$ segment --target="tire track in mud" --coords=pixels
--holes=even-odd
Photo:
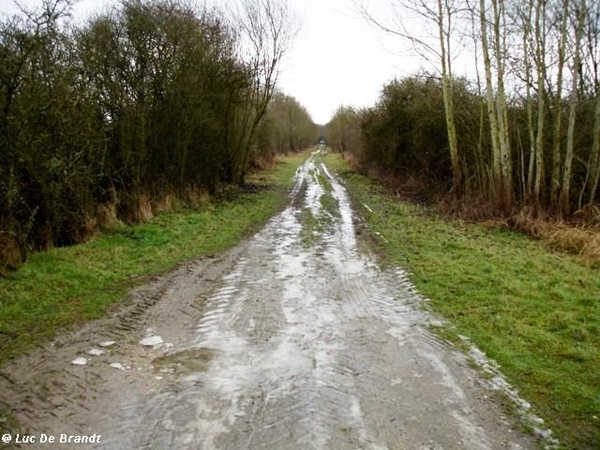
[[[481,394],[475,375],[466,368],[466,361],[426,330],[433,319],[419,308],[420,298],[402,270],[381,271],[372,259],[359,253],[355,235],[354,216],[347,193],[341,183],[312,157],[298,169],[290,207],[274,218],[244,246],[238,262],[207,301],[195,331],[197,335],[187,350],[210,351],[211,358],[204,370],[183,374],[159,395],[141,396],[111,423],[113,434],[120,439],[106,442],[98,448],[146,447],[167,445],[171,448],[240,449],[503,449],[530,448],[531,442],[511,429],[511,422]],[[131,434],[123,441],[126,430],[141,428],[151,432]],[[176,357],[181,347],[171,353]]]
[[[187,327],[192,328],[204,305],[204,300],[222,274],[229,271],[237,259],[239,250],[226,254],[182,263],[178,269],[165,276],[153,277],[151,282],[132,291],[124,305],[114,309],[107,318],[91,322],[78,329],[60,336],[40,349],[3,366],[0,375],[0,407],[10,411],[21,423],[21,431],[33,434],[90,434],[95,428],[94,422],[107,413],[112,415],[113,401],[126,398],[132,389],[139,389],[140,379],[133,371],[122,372],[108,365],[114,361],[126,361],[133,365],[143,366],[150,364],[143,359],[152,355],[140,353],[138,342],[143,336],[145,327],[158,315],[170,322],[175,316],[178,323],[177,331],[173,333],[173,339],[181,337]],[[115,345],[105,349],[105,354],[93,358],[86,353],[103,341],[114,341]],[[84,356],[89,360],[86,366],[75,366],[71,362],[76,356]],[[60,448],[60,444],[49,447]],[[37,445],[27,445],[28,449]],[[147,385],[147,380],[141,380]]]
[[[91,430],[105,436],[97,449],[148,448],[193,449],[385,450],[516,449],[533,448],[532,440],[514,430],[515,423],[491,402],[476,375],[468,368],[466,358],[443,343],[426,329],[437,320],[420,308],[422,301],[402,269],[382,271],[372,258],[359,252],[355,229],[356,218],[343,184],[320,163],[316,152],[297,170],[289,207],[275,217],[258,233],[227,256],[200,265],[192,264],[139,294],[143,297],[113,323],[111,336],[121,343],[113,351],[131,364],[133,370],[108,374],[91,366],[84,369],[68,366],[66,371],[84,379],[56,389],[59,394],[76,385],[75,395],[65,397],[78,403],[49,420],[50,404],[28,408],[29,421],[56,427],[67,420],[75,430]],[[137,343],[144,328],[150,326],[175,345],[169,349],[141,349]],[[80,334],[81,347],[89,344],[89,336]]]

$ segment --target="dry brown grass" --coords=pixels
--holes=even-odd
[[[129,194],[127,198],[120,202],[122,211],[120,215],[127,224],[133,225],[149,221],[154,215],[152,209],[152,205],[149,196],[142,194]]]
[[[157,213],[175,210],[182,202],[195,209],[202,207],[209,201],[209,195],[207,190],[193,187],[188,187],[181,196],[171,193],[166,193],[154,197],[141,193],[137,193],[118,195],[114,188],[105,193],[107,198],[104,203],[96,205],[93,210],[84,216],[71,231],[73,243],[82,243],[87,241],[102,230],[107,230],[123,224],[133,225],[150,221]],[[18,238],[14,232],[0,229],[0,277],[21,265],[24,261],[18,243]],[[39,241],[48,243],[52,242],[51,231],[49,227],[46,231],[47,236]],[[38,247],[34,250],[42,250],[51,248],[50,243],[43,247]],[[42,235],[43,231],[39,231],[37,235]]]
[[[117,205],[113,203],[109,204],[104,204],[98,205],[96,214],[98,225],[103,228],[109,228],[114,226],[118,224],[119,220],[117,214]]]
[[[251,163],[251,169],[256,170],[261,170],[259,171],[265,170],[272,166],[274,162],[275,158],[271,157],[261,156],[258,157],[253,159]]]
[[[19,248],[17,240],[13,233],[2,231],[0,231],[0,277],[10,269],[17,267],[23,262],[23,258]]]
[[[506,219],[498,218],[493,218],[491,219],[487,219],[480,222],[479,223],[484,227],[489,230],[499,229],[504,230],[508,230],[511,228],[509,223]]]
[[[600,205],[587,205],[573,214],[574,219],[579,223],[586,226],[600,229]]]
[[[106,229],[111,228],[121,223],[118,217],[119,200],[115,189],[113,188],[108,191],[108,201],[105,203],[97,205],[95,217],[97,224],[100,229]]]
[[[162,212],[166,212],[171,211],[175,208],[177,204],[177,200],[175,195],[171,194],[165,194],[158,198],[154,198],[152,201],[152,210],[154,214],[158,214]]]
[[[150,220],[154,217],[152,206],[150,199],[147,195],[139,195],[138,199],[137,218],[139,218],[139,222],[146,222]]]
[[[579,254],[583,261],[590,265],[596,267],[600,267],[600,232],[596,232],[594,237],[587,241],[584,245],[582,249]]]
[[[182,197],[184,202],[192,208],[195,209],[199,208],[208,203],[210,197],[208,191],[205,189],[193,186],[189,186],[184,192]]]
[[[559,223],[554,225],[550,224],[547,225],[548,228],[546,232],[542,237],[543,242],[553,249],[573,254],[579,254],[587,243],[592,239],[594,235],[592,231]]]
[[[519,211],[508,218],[508,222],[513,230],[521,231],[530,236],[537,239],[541,239],[551,231],[552,225],[547,216],[539,211],[539,209],[529,206],[525,206],[519,210]]]
[[[579,224],[569,223],[551,218],[535,210],[531,207],[524,207],[517,213],[510,217],[508,221],[512,229],[523,232],[532,237],[540,240],[551,249],[562,252],[579,255],[582,261],[593,266],[600,265],[600,230],[591,226],[589,221],[578,220]],[[588,218],[592,217],[588,211]]]
[[[431,186],[424,177],[409,174],[392,176],[384,169],[364,164],[349,154],[344,157],[358,172],[382,183],[398,197],[412,202],[429,205],[442,214],[456,219],[479,223],[488,229],[500,229],[518,231],[542,242],[548,247],[556,251],[578,255],[584,264],[600,267],[600,205],[590,205],[574,213],[570,223],[553,218],[539,207],[525,206],[509,216],[504,215],[496,204],[476,195],[464,195],[459,198],[451,192],[441,193],[439,186]]]
[[[465,220],[469,222],[488,223],[496,223],[500,229],[508,226],[505,219],[503,219],[497,205],[479,196],[473,195],[468,196],[464,194],[458,201],[453,192],[447,192],[438,196],[435,203],[440,204],[443,210],[454,217]]]
[[[79,232],[79,236],[76,237],[76,242],[85,242],[99,231],[99,222],[97,217],[88,214],[84,218],[81,228]]]

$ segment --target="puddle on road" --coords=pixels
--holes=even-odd
[[[191,348],[154,359],[155,369],[178,374],[176,387],[140,402],[119,422],[132,430],[130,441],[107,445],[103,448],[160,448],[187,449],[270,448],[295,450],[432,448],[481,450],[503,448],[522,449],[511,430],[490,427],[497,414],[471,401],[465,375],[442,342],[426,329],[433,318],[418,307],[421,299],[402,269],[382,271],[373,259],[359,250],[354,229],[354,213],[344,185],[313,155],[297,171],[291,204],[246,243],[235,269],[222,278],[222,285],[207,301]],[[141,424],[133,423],[138,416]]]
[[[207,371],[210,361],[214,358],[215,354],[214,350],[207,348],[193,348],[155,358],[152,362],[152,364],[157,372],[168,368],[177,374],[186,374]]]

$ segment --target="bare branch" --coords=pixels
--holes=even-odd
[[[359,13],[371,24],[382,31],[389,34],[400,37],[409,41],[416,52],[425,59],[430,62],[430,58],[425,54],[428,52],[438,58],[440,57],[440,52],[435,48],[424,41],[416,37],[407,30],[404,22],[399,20],[398,28],[393,28],[375,17],[370,11],[368,6],[362,0],[354,0],[355,7],[357,8]],[[408,10],[420,14],[422,12],[416,7],[411,7],[404,4],[401,4]]]

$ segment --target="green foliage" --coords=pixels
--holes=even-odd
[[[294,98],[276,91],[269,104],[264,118],[257,132],[255,150],[255,158],[261,157],[270,160],[279,152],[295,152],[307,148],[316,142],[318,135],[318,130],[306,109]]]
[[[378,103],[371,108],[360,111],[341,106],[326,127],[328,143],[337,151],[352,153],[364,167],[376,166],[395,174],[417,173],[444,186],[450,181],[452,176],[442,94],[441,80],[431,75],[426,74],[393,81],[383,87]],[[476,135],[470,152],[464,158],[475,159],[478,142],[477,138],[480,102],[477,97],[470,92],[465,80],[456,80],[453,93],[456,105],[461,114],[461,119],[457,125],[457,130],[461,136]],[[471,173],[466,173],[464,179],[470,179]]]
[[[283,207],[288,198],[287,193],[296,169],[306,155],[296,154],[281,160],[275,168],[251,175],[248,179],[251,189],[231,188],[224,199],[215,199],[198,210],[183,209],[158,215],[148,223],[132,227],[122,226],[114,228],[84,244],[34,254],[27,263],[0,281],[0,363],[16,357],[68,327],[75,326],[86,320],[101,317],[111,305],[120,300],[132,286],[144,283],[150,275],[169,269],[182,260],[220,252],[236,244],[247,235],[258,230],[275,212]]]
[[[261,35],[264,46],[250,63],[239,56],[240,33],[216,11],[195,9],[183,1],[157,0],[124,0],[111,12],[94,17],[81,27],[67,26],[62,15],[70,3],[66,0],[44,2],[44,9],[27,17],[16,17],[0,22],[0,272],[7,265],[18,265],[31,251],[81,242],[102,227],[120,220],[130,223],[152,215],[152,208],[166,197],[185,197],[188,191],[216,192],[224,183],[243,182],[248,167],[261,153],[250,154],[252,141],[274,87],[261,70],[260,52],[269,52],[268,44],[277,37]],[[295,100],[287,98],[304,130],[289,137],[293,151],[306,144],[305,131],[313,122]],[[273,143],[278,129],[264,128],[262,139]],[[269,145],[269,155],[290,150],[290,146]],[[280,18],[270,11],[271,27],[286,25],[272,22]],[[266,0],[260,7],[273,6]],[[273,118],[280,114],[274,107]]]
[[[325,128],[325,135],[328,143],[334,150],[343,154],[346,152],[356,154],[361,150],[361,113],[351,107],[341,106],[336,111],[333,117]]]
[[[326,127],[327,140],[335,151],[351,153],[363,169],[376,168],[401,180],[410,177],[417,177],[428,186],[430,197],[446,194],[453,180],[444,109],[441,79],[427,73],[392,81],[384,86],[378,101],[373,107],[359,111],[341,106]],[[474,198],[494,202],[496,194],[493,176],[490,127],[483,94],[476,92],[467,80],[455,78],[451,82],[460,160],[462,186],[458,189],[468,201]],[[592,155],[597,97],[584,94],[579,101],[576,121],[575,162],[571,179],[571,209],[576,210],[591,193],[593,169],[587,162],[593,159]],[[528,131],[527,104],[513,101],[508,108],[512,170],[512,189],[515,193],[513,209],[532,201],[528,179],[530,153],[535,145]],[[550,196],[546,195],[535,204],[553,212]],[[553,164],[553,154],[548,150],[544,155],[544,167],[551,168]],[[543,144],[546,149],[552,149],[553,133],[547,132]],[[564,126],[558,139],[563,147],[566,140],[566,129]],[[546,122],[551,124],[555,117],[551,109],[546,112]],[[567,121],[567,108],[562,105],[563,122]],[[545,177],[544,183],[549,184],[551,178]],[[552,107],[550,102],[545,102],[548,108]]]
[[[600,443],[600,404],[598,400],[598,381],[600,377],[600,280],[597,269],[583,266],[576,257],[551,252],[541,243],[512,232],[485,229],[481,226],[448,220],[427,209],[399,201],[377,184],[355,173],[341,159],[329,156],[326,163],[343,174],[357,205],[368,205],[369,209],[361,206],[361,211],[373,231],[381,234],[386,241],[377,241],[376,247],[385,262],[410,269],[412,280],[420,292],[430,299],[432,307],[450,321],[453,332],[467,336],[490,357],[500,364],[502,371],[558,434],[566,449],[597,448]]]

